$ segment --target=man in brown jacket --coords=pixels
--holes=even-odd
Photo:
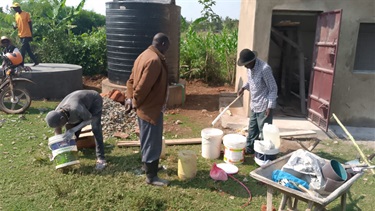
[[[141,53],[135,61],[131,74],[127,83],[127,88],[126,95],[127,99],[125,103],[126,112],[128,113],[132,108],[136,109],[140,131],[140,142],[143,166],[146,173],[146,183],[158,186],[165,186],[169,184],[167,180],[160,179],[157,175],[159,160],[162,148],[163,122],[163,113],[166,106],[168,91],[168,73],[167,66],[164,55],[168,49],[170,44],[169,39],[164,33],[159,33],[154,36],[151,46]]]

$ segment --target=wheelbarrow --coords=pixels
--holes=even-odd
[[[275,190],[282,193],[282,199],[278,210],[284,210],[287,205],[289,209],[293,210],[297,210],[297,206],[299,201],[307,202],[308,205],[306,211],[309,211],[315,208],[315,210],[324,210],[327,205],[339,197],[341,197],[341,209],[344,210],[346,209],[346,195],[350,188],[354,183],[357,180],[365,173],[363,172],[359,172],[353,176],[338,188],[332,192],[328,195],[323,197],[319,197],[315,196],[309,192],[303,192],[293,189],[284,186],[272,180],[272,172],[275,170],[281,170],[283,166],[287,163],[292,154],[290,153],[271,162],[250,172],[250,176],[259,181],[263,183],[267,186],[267,211],[272,211],[272,202],[273,194]]]

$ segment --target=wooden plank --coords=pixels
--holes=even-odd
[[[299,59],[299,92],[300,96],[301,110],[302,114],[306,114],[305,89],[305,65],[304,60],[305,58],[304,53],[303,51],[299,51],[298,57]],[[302,36],[300,31],[297,31],[297,36],[298,44],[301,48],[302,44],[302,40],[301,36]]]
[[[292,131],[284,132],[280,132],[280,137],[286,137],[295,136],[310,135],[316,135],[316,132],[312,130],[302,130],[300,131]]]
[[[168,145],[177,145],[194,144],[201,144],[201,138],[193,138],[191,139],[175,139],[165,140],[165,144]],[[117,144],[118,147],[133,147],[140,146],[140,142],[138,141],[118,141]]]
[[[285,194],[282,194],[282,198],[281,202],[279,206],[279,210],[284,210],[286,206],[287,198],[288,198],[287,194],[283,193]]]
[[[81,133],[90,132],[92,131],[92,128],[90,123],[89,125],[87,125],[81,129]]]
[[[117,144],[118,147],[135,147],[140,146],[140,142],[138,141],[118,141]]]
[[[272,211],[273,206],[272,202],[273,198],[273,193],[274,191],[272,186],[267,186],[267,200],[266,198],[267,202],[267,211]]]
[[[289,66],[291,47],[290,45],[286,45],[285,50],[286,51],[282,53],[282,65],[281,82],[281,89],[283,96],[288,96],[289,92],[289,84],[287,83],[288,75],[291,75],[289,74],[288,73]],[[287,41],[282,41],[285,42]]]
[[[279,31],[276,28],[272,27],[271,28],[271,32],[275,34],[275,35],[279,37],[285,41],[293,47],[297,49],[299,52],[303,52],[300,46],[295,42],[284,35]]]
[[[93,137],[95,135],[90,131],[88,132],[80,133],[79,138],[89,137]]]

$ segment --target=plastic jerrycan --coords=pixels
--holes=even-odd
[[[280,147],[280,135],[279,130],[277,126],[271,124],[265,123],[263,127],[263,140],[269,140],[274,144],[277,149]]]

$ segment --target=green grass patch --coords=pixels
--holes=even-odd
[[[51,152],[48,147],[48,137],[53,136],[53,130],[47,127],[44,119],[47,112],[56,106],[57,102],[34,101],[27,113],[23,115],[7,115],[0,112],[0,210],[144,210],[244,210],[240,207],[247,201],[247,192],[237,183],[231,179],[225,182],[214,182],[208,175],[213,162],[221,163],[223,159],[209,160],[201,158],[201,145],[166,146],[166,158],[160,162],[168,168],[158,173],[160,177],[171,181],[171,187],[159,188],[144,184],[145,176],[140,173],[141,161],[138,147],[128,148],[119,148],[115,146],[117,140],[113,138],[106,140],[105,145],[106,156],[109,164],[105,171],[99,172],[94,170],[95,162],[95,152],[91,149],[80,151],[79,155],[80,165],[68,171],[55,170],[55,164],[50,159]],[[372,210],[372,202],[375,197],[374,188],[374,177],[368,173],[356,182],[351,189],[347,202],[347,210]],[[260,210],[261,205],[266,203],[266,187],[250,177],[249,172],[257,168],[254,162],[250,157],[246,157],[245,164],[238,165],[240,172],[234,176],[244,183],[252,192],[253,199],[246,210]],[[353,145],[340,142],[334,145],[332,141],[322,141],[316,152],[319,156],[330,159],[336,159],[342,162],[356,158],[357,153]],[[198,159],[198,173],[194,179],[185,181],[179,180],[177,173],[178,154],[179,150],[192,150],[196,152]],[[185,134],[183,138],[200,137],[201,127],[183,116],[171,115],[166,118],[175,118],[183,121],[183,127],[191,127],[191,133]],[[328,210],[339,210],[340,201],[336,200],[328,206]],[[278,206],[282,197],[278,192],[274,198],[274,206]],[[367,154],[372,151],[361,146]]]

